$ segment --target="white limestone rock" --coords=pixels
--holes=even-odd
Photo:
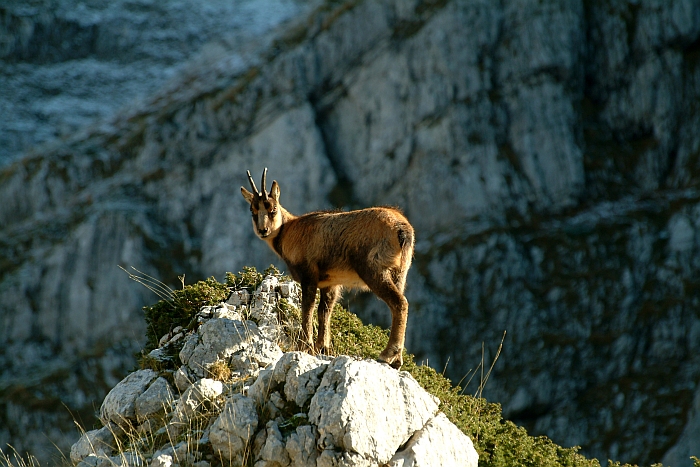
[[[143,467],[146,465],[141,455],[133,452],[125,452],[115,456],[109,457],[102,455],[91,454],[76,464],[76,467]]]
[[[478,455],[470,438],[460,431],[443,413],[439,414],[429,421],[425,427],[414,434],[403,449],[397,452],[388,463],[386,467],[440,467],[454,465],[466,467],[477,467],[478,461]]]
[[[295,403],[300,408],[304,406],[313,395],[320,384],[323,373],[328,366],[329,360],[319,357],[312,356],[303,352],[287,352],[274,364],[261,371],[258,377],[248,390],[248,396],[255,400],[259,407],[266,404],[274,393],[284,384],[284,393],[287,400]]]
[[[295,432],[289,435],[286,441],[286,449],[290,459],[290,465],[293,467],[305,467],[311,465],[316,465],[316,461],[318,457],[318,452],[316,448],[317,432],[315,427],[311,425],[304,425],[296,428]]]
[[[350,452],[339,451],[332,449],[325,449],[317,458],[316,467],[376,467],[377,463],[356,453]]]
[[[241,465],[245,458],[248,444],[255,434],[258,424],[258,417],[253,400],[240,394],[236,394],[227,400],[223,410],[211,427],[209,437],[213,450],[222,457],[230,461],[232,465]]]
[[[158,377],[143,393],[136,398],[135,403],[135,411],[137,419],[140,422],[158,413],[162,413],[167,411],[171,405],[174,399],[173,393],[169,384],[163,377]]]
[[[150,467],[169,467],[173,466],[174,461],[172,456],[167,454],[161,454],[157,456],[154,456],[150,464]]]
[[[398,372],[386,365],[372,361],[358,361],[346,356],[340,356],[333,360],[324,374],[320,385],[310,404],[309,421],[317,426],[319,434],[319,449],[357,453],[362,459],[370,459],[380,464],[388,462],[402,445],[434,416],[438,409],[438,399],[426,392],[407,372]]]
[[[231,294],[225,303],[235,306],[247,305],[250,301],[251,297],[250,293],[244,289],[240,289],[242,290],[237,290],[231,293]]]
[[[286,449],[285,442],[276,421],[269,421],[266,426],[266,434],[265,441],[261,449],[255,458],[255,467],[286,467],[290,465],[290,457]]]
[[[108,425],[98,429],[85,432],[75,444],[73,444],[70,450],[70,458],[73,463],[76,464],[91,455],[104,456],[110,457],[116,447],[116,440],[114,434],[114,430],[120,430],[112,425]]]
[[[287,400],[295,403],[297,406],[302,407],[309,401],[316,391],[321,382],[321,379],[329,363],[329,360],[313,356],[303,352],[290,352],[285,354],[277,363],[274,368],[274,381],[279,382],[284,382],[284,392]]]
[[[120,454],[109,459],[111,460],[110,467],[118,466],[121,467],[145,467],[146,463],[144,459],[142,454],[132,451],[127,451]]]
[[[257,467],[270,465],[293,466],[372,466],[384,464],[392,460],[397,464],[417,458],[427,450],[444,451],[439,459],[460,459],[472,442],[443,416],[434,417],[438,407],[438,401],[422,389],[408,373],[396,371],[385,365],[370,361],[358,361],[348,357],[338,357],[330,362],[301,352],[291,352],[285,354],[276,364],[263,370],[247,394],[272,418],[279,416],[285,400],[304,408],[310,398],[309,425],[298,426],[295,431],[284,438],[284,449],[288,458],[279,454],[280,444],[276,422],[269,422],[267,428],[258,434],[255,450]],[[397,452],[410,438],[416,447]],[[477,455],[472,447],[469,454]]]
[[[279,292],[282,298],[288,299],[286,298],[298,299],[301,293],[300,287],[298,283],[293,281],[279,282]]]
[[[206,378],[202,378],[188,388],[183,394],[178,401],[175,411],[174,420],[181,422],[185,422],[195,415],[204,406],[210,408],[216,405],[224,389],[223,382]]]
[[[274,381],[274,373],[275,365],[270,365],[264,369],[261,370],[253,384],[248,389],[247,394],[259,407],[265,404],[269,395],[273,390],[273,384],[275,388],[280,383]]]
[[[186,365],[182,365],[175,372],[173,376],[176,388],[182,393],[188,389],[193,383],[195,379],[190,373]]]
[[[276,276],[268,275],[263,280],[256,290],[257,294],[261,292],[270,294],[275,293],[279,285],[279,280]]]
[[[153,454],[152,463],[155,461],[164,465],[171,465],[175,466],[182,465],[193,465],[202,458],[200,453],[193,449],[193,445],[187,441],[182,441],[174,446],[172,445],[167,445]]]
[[[199,328],[197,334],[187,340],[180,353],[180,358],[194,374],[200,377],[206,376],[206,369],[214,363],[222,359],[229,359],[233,371],[239,375],[253,373],[282,357],[282,353],[277,344],[266,339],[254,322],[233,320],[222,318],[214,318],[204,322]]]
[[[226,304],[222,304],[219,306],[213,307],[211,315],[212,318],[222,319],[223,318],[238,321],[243,321],[243,317],[241,313],[237,308],[237,307]]]
[[[149,358],[166,366],[172,361],[172,357],[169,356],[167,351],[166,351],[165,347],[160,347],[155,349],[154,349],[147,354]],[[165,334],[164,338],[168,338],[169,336]]]
[[[180,361],[186,365],[190,358],[201,341],[200,337],[199,332],[191,334],[186,337],[182,348],[179,353],[179,357]],[[189,373],[189,367],[188,370]]]
[[[357,467],[387,465],[391,467],[462,464],[462,459],[476,459],[471,441],[442,415],[436,416],[439,401],[422,389],[410,375],[374,361],[361,361],[345,356],[334,358],[312,356],[303,352],[279,353],[264,369],[260,369],[272,342],[259,332],[255,322],[220,317],[234,305],[210,307],[197,332],[186,338],[181,354],[184,364],[174,374],[175,384],[183,394],[176,400],[169,383],[149,369],[135,372],[118,384],[105,401],[102,412],[106,418],[141,422],[138,432],[156,436],[166,434],[174,440],[192,427],[191,421],[203,412],[217,413],[204,431],[188,433],[192,444],[164,445],[149,460],[151,467],[170,467],[202,463],[200,452],[211,450],[228,465],[249,465],[252,461],[256,467]],[[107,435],[104,429],[89,433],[75,445],[72,459],[86,467],[125,463],[112,455],[108,438],[103,450],[94,452],[85,447]],[[228,385],[210,378],[199,378],[196,371],[223,358],[245,377],[257,376],[248,388],[242,383]],[[276,282],[271,279],[255,292],[251,305],[262,320],[268,312],[273,313]],[[168,422],[160,429],[152,416],[164,410]],[[243,309],[241,315],[252,315]]]
[[[112,422],[121,427],[125,426],[136,419],[136,399],[145,392],[151,382],[157,378],[156,372],[147,368],[146,370],[139,370],[130,374],[119,383],[108,393],[103,402],[100,411],[100,418],[103,424],[107,425]]]
[[[112,465],[110,458],[102,455],[91,454],[86,457],[76,464],[76,467],[111,467]]]

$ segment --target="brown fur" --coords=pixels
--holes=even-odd
[[[401,367],[408,308],[408,303],[403,294],[408,270],[411,264],[414,244],[414,230],[400,210],[389,207],[376,207],[347,212],[314,212],[295,217],[279,204],[280,187],[274,180],[269,194],[265,192],[263,173],[263,193],[252,193],[241,186],[243,197],[250,203],[254,230],[285,262],[293,278],[302,285],[302,344],[307,351],[326,352],[330,345],[330,319],[333,307],[343,288],[356,288],[369,289],[388,305],[392,313],[392,322],[389,343],[379,358],[397,369]],[[317,288],[322,293],[318,309],[319,321],[318,337],[312,345],[312,316]],[[250,178],[251,187],[256,191],[254,184]]]

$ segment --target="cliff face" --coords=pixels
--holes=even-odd
[[[0,112],[6,117],[0,124],[0,163],[4,164],[35,145],[69,135],[98,119],[107,118],[120,109],[157,92],[171,77],[177,74],[183,62],[201,51],[205,57],[208,49],[216,49],[219,41],[238,47],[253,37],[257,37],[289,18],[308,10],[314,2],[297,3],[292,0],[231,1],[211,0],[204,4],[189,0],[177,1],[127,0],[78,2],[61,0],[5,0],[0,8]]]
[[[401,205],[416,228],[419,243],[407,290],[411,307],[407,349],[446,369],[456,382],[480,361],[483,341],[488,365],[505,329],[504,348],[484,395],[504,405],[506,415],[563,445],[580,444],[587,455],[639,462],[658,461],[682,435],[700,377],[698,296],[700,193],[697,188],[700,147],[700,7],[694,1],[666,2],[537,2],[533,1],[361,2],[330,3],[299,12],[294,21],[253,41],[220,41],[180,67],[175,77],[148,98],[61,139],[29,150],[0,173],[0,270],[2,362],[3,438],[24,449],[16,437],[55,413],[40,402],[61,397],[59,390],[38,392],[48,378],[71,374],[110,388],[115,377],[130,360],[118,351],[120,365],[85,373],[74,370],[85,353],[100,363],[116,344],[133,347],[144,331],[139,308],[147,299],[115,265],[133,265],[175,285],[177,274],[198,277],[276,260],[251,231],[247,211],[238,191],[246,169],[259,174],[264,165],[281,185],[283,205],[295,213],[338,205],[350,207],[384,204]],[[369,302],[364,316],[386,320],[386,311]],[[2,66],[19,66],[25,58],[10,51]],[[40,364],[43,355],[64,366]]]

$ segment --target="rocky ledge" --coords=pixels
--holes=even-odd
[[[410,374],[371,360],[360,360],[349,356],[319,357],[300,352],[283,352],[281,348],[289,348],[294,329],[280,320],[280,299],[284,299],[284,305],[299,306],[298,286],[292,282],[280,282],[276,276],[267,276],[253,294],[244,289],[234,291],[225,303],[201,309],[191,330],[177,327],[160,339],[159,346],[144,358],[146,368],[131,373],[114,387],[105,398],[100,409],[102,428],[86,432],[71,448],[71,461],[78,466],[171,466],[252,465],[256,467],[315,466],[477,466],[478,457],[471,440],[440,412],[438,399],[426,392]]]

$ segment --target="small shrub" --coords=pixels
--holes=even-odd
[[[380,327],[372,325],[364,325],[360,319],[354,314],[344,309],[336,303],[331,320],[331,353],[335,355],[347,355],[360,358],[367,358],[374,359],[378,358],[382,350],[385,348],[388,341],[388,331]]]
[[[232,289],[239,289],[244,288],[254,290],[262,282],[264,275],[260,273],[253,267],[245,267],[237,274],[226,272],[226,285]]]
[[[183,289],[171,291],[171,298],[161,300],[154,305],[143,307],[147,329],[146,333],[147,337],[146,352],[157,348],[159,339],[177,326],[181,326],[186,329],[191,329],[194,324],[194,318],[197,312],[204,306],[218,303],[227,299],[230,293],[229,289],[225,284],[221,284],[213,278],[209,278],[191,285],[183,285]]]
[[[160,359],[154,358],[147,354],[143,353],[138,358],[139,369],[150,369],[154,371],[159,374],[167,370],[172,369],[173,365],[166,361]]]
[[[230,288],[231,290],[245,288],[245,289],[254,290],[260,285],[264,278],[269,275],[276,276],[282,281],[291,280],[291,278],[281,273],[274,265],[270,265],[261,273],[257,272],[256,268],[246,266],[237,274],[228,272],[225,274],[226,280],[226,286]]]

